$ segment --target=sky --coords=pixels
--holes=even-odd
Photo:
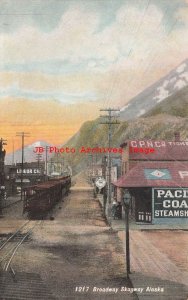
[[[8,152],[12,151],[13,139],[15,148],[20,148],[20,139],[16,136],[16,132],[25,131],[30,133],[30,137],[26,138],[26,145],[40,140],[46,141],[52,145],[62,144],[78,131],[83,122],[94,119],[100,115],[100,108],[113,107],[122,107],[133,97],[187,59],[188,47],[188,0],[43,0],[0,0],[0,137],[6,139],[8,144],[6,148]]]

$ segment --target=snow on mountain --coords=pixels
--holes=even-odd
[[[130,106],[130,103],[126,105],[120,109],[120,112],[125,110],[126,109]]]
[[[168,97],[172,95],[186,86],[188,86],[188,59],[182,63],[176,68],[171,71],[171,72],[149,87],[135,97],[127,104],[121,108],[120,112],[120,116],[121,120],[128,120],[133,119],[142,115],[153,108],[157,104],[161,102]]]
[[[50,145],[46,142],[42,141],[36,141],[36,142],[30,145],[25,146],[24,149],[24,161],[27,162],[32,162],[37,161],[37,157],[35,152],[34,154],[35,148],[36,147],[43,147],[48,146]],[[22,152],[22,151],[23,150],[19,149],[15,151],[14,152],[14,163],[19,163],[21,162]],[[11,164],[13,163],[13,153],[7,153],[5,157],[5,163],[6,165]],[[45,153],[46,152],[42,153],[41,160],[45,160]]]
[[[187,63],[182,63],[176,70],[177,73],[182,73],[185,69],[187,65],[185,64]]]

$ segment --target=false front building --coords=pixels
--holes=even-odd
[[[188,223],[188,141],[171,141],[133,140],[131,141],[127,141],[121,145],[124,150],[122,157],[122,175],[114,184],[117,194],[117,198],[122,198],[122,192],[126,189],[128,189],[132,196],[132,212],[135,217],[136,222],[141,223],[159,224],[172,223]]]

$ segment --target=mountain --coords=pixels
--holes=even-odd
[[[141,117],[134,120],[128,122],[124,121],[117,125],[112,127],[112,147],[119,147],[122,142],[129,139],[157,139],[174,140],[174,132],[179,131],[181,136],[182,140],[188,140],[188,118],[184,118],[166,114],[157,114],[153,116],[149,116],[142,118]],[[79,153],[79,149],[83,146],[92,148],[97,146],[100,147],[107,147],[108,143],[107,139],[108,133],[107,126],[99,124],[99,119],[95,120],[84,123],[78,133],[68,142],[66,146],[73,147],[77,150],[74,154],[67,154],[67,158],[69,162],[73,168],[74,173],[80,172],[82,170],[87,166],[89,158],[88,154],[83,153]],[[97,154],[98,161],[102,158],[103,154]],[[94,160],[96,156],[94,153]]]
[[[181,134],[181,139],[184,140],[188,139],[188,60],[186,60],[174,70],[131,100],[129,104],[121,109],[120,114],[121,123],[112,127],[112,147],[118,147],[125,139],[159,139],[174,140],[174,131],[179,131]],[[90,158],[88,154],[84,153],[79,153],[79,149],[83,146],[93,148],[97,146],[100,147],[108,147],[108,142],[107,138],[108,134],[108,129],[106,125],[101,125],[99,119],[85,122],[77,133],[65,144],[62,147],[76,148],[76,153],[65,153],[62,157],[69,164],[73,167],[73,171],[77,173],[85,168]],[[48,144],[44,142],[37,142],[29,146],[25,147],[25,161],[36,161],[36,156],[33,152],[34,147],[39,146],[45,146]],[[21,149],[15,152],[14,162],[15,161],[21,162]],[[12,154],[6,154],[6,163],[12,163]],[[103,156],[99,153],[96,158],[100,159]]]
[[[165,99],[165,100],[157,105],[147,113],[143,116],[154,116],[160,114],[165,114],[183,117],[188,117],[188,86],[187,86],[174,94]]]
[[[141,117],[138,117],[128,121],[121,121],[119,125],[112,126],[112,147],[118,147],[124,141],[128,139],[157,139],[174,140],[174,132],[180,132],[180,136],[181,140],[188,140],[188,86],[187,86],[175,92],[170,96],[157,103],[154,108],[151,109]],[[71,154],[68,156],[70,164],[72,165],[75,172],[78,172],[87,166],[88,161],[88,155],[79,153],[78,150],[83,146],[92,148],[97,146],[102,147],[107,147],[108,143],[107,139],[108,135],[108,129],[106,125],[100,125],[100,119],[95,120],[84,123],[76,135],[71,138],[67,144],[69,147],[73,147],[78,151],[73,155]],[[102,157],[102,155],[98,154],[98,159]]]
[[[38,141],[30,145],[24,147],[24,162],[30,162],[37,161],[37,157],[35,152],[34,154],[35,147],[44,147],[50,145],[44,141]],[[23,150],[19,149],[14,152],[14,163],[21,162],[22,152],[22,151]],[[12,164],[13,160],[13,154],[11,153],[7,153],[5,157],[5,165]],[[41,157],[41,160],[45,160],[45,152],[44,152]]]
[[[143,115],[153,108],[158,104],[163,102],[167,98],[176,93],[188,85],[188,59],[183,62],[176,68],[171,71],[171,72],[149,87],[135,97],[126,105],[120,110],[120,117],[122,121],[126,120],[130,120]]]

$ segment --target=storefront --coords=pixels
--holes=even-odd
[[[114,182],[114,186],[123,190],[128,189],[134,199],[135,205],[134,209],[135,221],[138,223],[163,224],[171,223],[188,224],[188,162],[156,162],[147,161],[139,163],[123,176]]]
[[[9,194],[13,194],[17,192],[20,192],[21,188],[21,180],[22,182],[23,187],[25,187],[41,182],[45,180],[44,167],[44,162],[41,162],[39,166],[37,162],[32,162],[30,163],[24,163],[23,168],[23,176],[22,173],[22,166],[20,163],[14,166],[6,166],[6,188]]]

